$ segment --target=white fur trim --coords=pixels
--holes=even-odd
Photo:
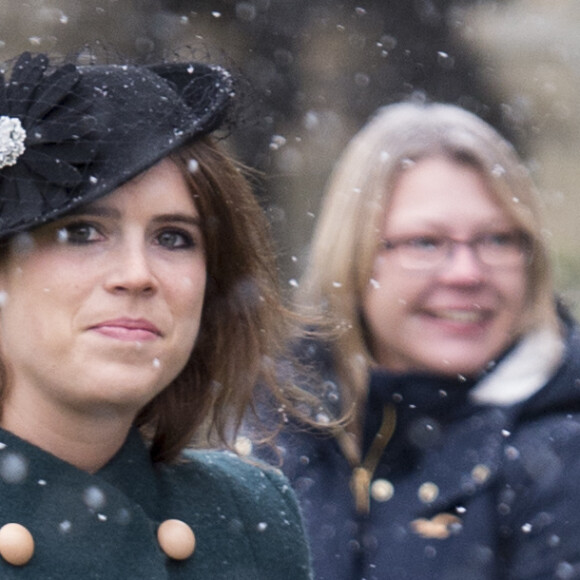
[[[500,364],[471,391],[470,396],[473,401],[480,404],[493,404],[503,406],[511,405],[525,400],[540,390],[547,382],[553,374],[561,361],[564,348],[564,343],[560,335],[553,330],[541,329],[526,336]]]

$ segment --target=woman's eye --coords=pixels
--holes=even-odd
[[[443,240],[439,238],[431,236],[418,236],[420,237],[410,238],[407,242],[407,246],[414,249],[421,250],[426,250],[428,251],[437,249],[443,245]]]
[[[185,232],[173,230],[168,230],[160,233],[157,237],[157,243],[164,248],[173,249],[185,249],[193,247],[195,243],[192,235]]]
[[[484,235],[481,240],[481,244],[490,247],[494,246],[498,247],[502,247],[514,245],[517,243],[517,238],[516,234],[509,232],[500,232],[496,233],[492,233]]]
[[[57,230],[57,238],[59,242],[75,244],[89,244],[103,239],[102,235],[94,225],[82,222],[84,223],[73,223],[62,227]]]

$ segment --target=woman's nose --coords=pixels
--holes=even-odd
[[[106,284],[107,289],[112,292],[124,292],[138,294],[146,293],[149,294],[153,293],[157,287],[156,279],[152,267],[151,258],[142,244],[133,242],[121,244],[113,254],[109,256],[110,264]]]
[[[440,278],[449,283],[454,283],[466,285],[472,285],[480,283],[484,275],[483,266],[473,248],[466,244],[455,245],[444,266],[440,271]]]

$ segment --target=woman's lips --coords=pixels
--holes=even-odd
[[[474,323],[480,323],[488,319],[490,315],[489,312],[479,309],[476,310],[472,309],[439,309],[430,311],[429,315],[435,318],[452,322],[463,323],[467,324]]]
[[[162,335],[159,329],[152,323],[145,319],[141,319],[119,318],[120,319],[109,320],[101,322],[91,327],[91,329],[103,335],[120,340],[138,342],[154,340]]]
[[[444,308],[440,309],[423,310],[423,320],[431,326],[437,328],[446,333],[450,333],[454,335],[458,334],[465,337],[470,336],[474,333],[478,335],[486,329],[493,318],[492,311],[480,309]]]

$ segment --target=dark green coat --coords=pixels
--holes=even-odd
[[[134,430],[119,453],[98,473],[90,475],[0,429],[0,525],[11,522],[21,523],[32,533],[36,545],[35,554],[28,564],[17,568],[0,559],[0,578],[16,578],[40,580],[115,580],[207,579],[216,580],[304,580],[309,578],[308,553],[294,496],[285,479],[275,470],[262,470],[225,452],[194,452],[186,463],[172,466],[154,466],[138,433]],[[156,530],[161,522],[169,518],[183,519],[195,533],[197,544],[193,555],[185,561],[169,560],[161,550],[156,539]]]

